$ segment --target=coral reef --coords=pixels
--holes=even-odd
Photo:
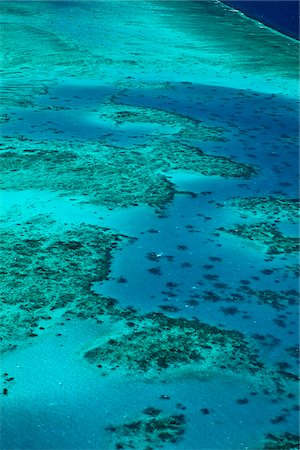
[[[199,121],[191,117],[159,108],[154,108],[142,106],[134,106],[114,103],[105,101],[99,110],[101,121],[111,121],[120,126],[127,125],[133,122],[137,127],[141,124],[147,125],[151,130],[151,136],[153,140],[153,132],[151,124],[155,125],[156,135],[162,134],[162,127],[166,127],[171,140],[180,136],[180,140],[185,139],[198,139],[202,141],[210,140],[214,141],[225,140],[222,136],[222,128],[210,127]]]
[[[274,309],[279,310],[286,309],[288,305],[299,305],[299,296],[297,291],[291,289],[287,290],[278,292],[270,290],[262,290],[264,291],[256,290],[251,290],[253,295],[257,296],[259,304],[266,304],[271,305]]]
[[[105,376],[120,371],[129,376],[137,376],[140,380],[141,373],[145,379],[159,379],[167,381],[177,376],[183,377],[192,375],[201,379],[207,379],[217,376],[237,377],[241,379],[247,379],[251,382],[274,392],[284,392],[283,386],[285,382],[289,382],[298,380],[296,375],[280,370],[266,368],[264,364],[259,360],[255,347],[247,340],[243,334],[235,331],[224,330],[201,322],[197,320],[189,320],[182,318],[170,318],[161,313],[150,313],[142,317],[132,312],[129,323],[123,325],[119,323],[117,327],[112,327],[109,336],[102,336],[91,343],[83,351],[83,356],[87,362],[99,370],[101,375]]]
[[[286,432],[285,434],[279,435],[270,434],[266,435],[265,441],[264,443],[263,450],[295,450],[299,449],[300,445],[300,440],[299,436]]]
[[[185,417],[183,414],[173,415],[168,415],[164,414],[159,410],[152,407],[148,407],[137,417],[134,420],[126,422],[120,425],[109,425],[106,429],[110,434],[111,448],[118,450],[125,449],[148,450],[156,448],[162,448],[166,443],[170,443],[174,444],[181,440],[183,436],[185,428]]]
[[[297,252],[299,249],[299,243],[300,241],[298,237],[294,237],[286,236],[278,230],[276,226],[262,222],[254,224],[239,224],[231,229],[226,229],[223,227],[217,229],[219,231],[246,239],[262,245],[266,247],[266,253],[271,255],[282,254],[287,254]]]
[[[8,189],[45,189],[59,192],[63,195],[77,195],[84,196],[84,201],[110,206],[124,206],[135,205],[139,202],[147,203],[159,207],[170,201],[173,197],[175,190],[174,186],[163,176],[154,172],[148,165],[144,157],[138,153],[101,145],[94,142],[90,142],[85,144],[72,142],[66,143],[47,143],[47,150],[44,142],[29,143],[24,144],[18,143],[16,151],[3,152],[0,157],[3,168],[2,186]]]
[[[178,319],[171,318],[159,313],[155,313],[138,317],[129,331],[125,329],[111,334],[110,339],[100,339],[99,343],[95,342],[92,348],[83,354],[88,362],[94,365],[101,363],[102,367],[108,370],[117,366],[122,367],[128,374],[145,373],[152,376],[187,365],[196,365],[197,370],[209,371],[226,364],[226,370],[234,370],[238,367],[238,372],[245,370],[256,372],[262,368],[248,347],[241,334],[233,331],[224,331],[195,320],[191,321],[182,318]],[[241,362],[245,357],[248,361]]]
[[[14,377],[13,377],[9,374],[7,372],[3,372],[1,376],[2,385],[1,388],[0,395],[6,396],[9,395],[10,390],[12,386],[14,383]]]
[[[257,173],[257,168],[253,165],[237,162],[227,157],[214,155],[210,155],[205,153],[197,147],[180,142],[174,141],[167,141],[163,139],[159,139],[153,141],[153,147],[151,163],[154,167],[164,172],[173,170],[192,171],[207,176],[220,176],[226,178],[233,177],[249,179]]]
[[[249,197],[245,198],[237,197],[226,203],[227,206],[233,206],[239,209],[240,213],[246,218],[250,216],[263,218],[266,221],[288,221],[292,223],[298,223],[300,215],[299,203],[299,199],[295,199],[271,197]]]
[[[102,314],[113,307],[114,303],[109,299],[104,299],[90,291],[92,281],[104,280],[109,273],[111,254],[116,247],[127,240],[103,229],[89,225],[61,227],[44,216],[40,215],[26,222],[20,223],[14,228],[1,228],[1,274],[3,280],[1,284],[1,300],[2,304],[1,321],[2,336],[4,349],[13,349],[25,339],[35,337],[56,320],[61,320],[63,314],[71,310],[76,317],[91,317],[95,314]]]
[[[206,155],[197,148],[184,145],[175,142],[171,143],[156,142],[149,144],[149,153],[144,152],[145,146],[136,146],[131,149],[102,144],[96,141],[78,142],[74,141],[52,142],[37,141],[33,142],[20,137],[8,139],[1,152],[0,159],[3,174],[1,180],[1,187],[5,189],[17,190],[32,189],[58,191],[63,195],[84,196],[84,201],[111,207],[136,205],[142,203],[159,208],[172,200],[176,191],[174,185],[166,177],[165,172],[173,170],[194,171],[208,176],[215,175],[226,177],[241,177],[248,178],[256,173],[252,166],[238,163],[224,157]]]

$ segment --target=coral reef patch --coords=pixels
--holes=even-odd
[[[110,435],[111,448],[118,450],[124,449],[149,450],[159,448],[163,448],[165,444],[170,443],[174,444],[182,439],[185,429],[185,416],[182,414],[168,415],[164,414],[159,410],[152,407],[148,407],[132,421],[126,421],[120,425],[110,425],[105,429]]]
[[[156,134],[160,135],[162,132],[161,127],[167,127],[168,133],[171,139],[178,137],[181,139],[198,139],[202,141],[221,141],[225,139],[222,136],[222,128],[210,127],[199,121],[191,117],[159,108],[118,104],[111,102],[105,102],[100,108],[100,115],[101,121],[111,121],[119,126],[125,126],[132,123],[137,127],[142,124],[149,126],[155,124]]]
[[[1,379],[2,385],[0,389],[0,395],[6,396],[9,395],[10,390],[11,388],[14,384],[14,377],[12,377],[9,373],[5,372],[3,372],[1,376]]]
[[[151,313],[141,316],[133,313],[130,318],[130,326],[119,324],[114,330],[113,326],[108,337],[102,336],[92,342],[82,352],[84,359],[93,366],[101,369],[100,374],[104,376],[120,371],[128,376],[142,376],[149,380],[158,378],[167,381],[177,376],[184,377],[193,376],[202,380],[209,379],[216,376],[246,378],[252,382],[273,392],[284,392],[283,386],[284,382],[297,381],[296,375],[274,369],[266,368],[264,364],[259,358],[254,345],[240,332],[222,329],[203,323],[198,320],[190,320],[182,318],[171,318],[161,313]]]
[[[32,141],[20,137],[8,139],[2,147],[0,159],[2,169],[1,188],[15,190],[33,189],[38,190],[50,190],[65,195],[79,196],[83,197],[82,201],[113,207],[136,206],[141,203],[160,208],[172,200],[176,192],[175,185],[166,177],[166,173],[173,170],[192,171],[208,176],[217,175],[224,177],[236,177],[249,178],[256,173],[255,168],[250,165],[238,163],[226,157],[207,155],[197,148],[177,143],[152,142],[141,146],[135,146],[131,149],[110,145],[106,145],[93,140],[85,142],[75,141],[54,142],[50,141]],[[144,152],[148,144],[149,152]]]
[[[282,198],[272,197],[249,197],[245,198],[237,197],[226,203],[228,205],[237,208],[245,218],[252,217],[261,217],[266,221],[287,221],[293,223],[298,223],[300,215],[299,199]]]
[[[300,437],[296,435],[286,432],[285,434],[279,435],[270,434],[266,435],[265,442],[263,448],[263,450],[295,450],[299,449],[300,445]]]
[[[1,275],[3,280],[1,284],[1,316],[2,342],[4,350],[13,349],[26,339],[36,337],[52,324],[62,319],[64,313],[78,317],[93,317],[94,313],[102,314],[113,306],[113,302],[91,292],[91,282],[98,280],[103,280],[108,276],[111,258],[111,254],[116,247],[127,240],[107,230],[90,225],[82,224],[78,226],[60,226],[43,215],[39,215],[25,222],[18,223],[15,228],[2,226],[1,231]]]
[[[266,249],[266,253],[272,255],[293,253],[299,251],[299,245],[300,241],[299,237],[295,237],[287,236],[280,232],[276,226],[268,224],[264,222],[252,224],[237,224],[234,228],[226,229],[224,227],[218,228],[218,231],[236,236],[248,240],[253,241],[265,247]]]
[[[299,305],[299,296],[297,290],[291,290],[282,291],[278,292],[270,290],[255,290],[251,291],[258,299],[258,304],[266,304],[277,310],[282,310],[286,309],[288,305]]]

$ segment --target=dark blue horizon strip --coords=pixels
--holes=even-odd
[[[242,12],[249,17],[259,21],[264,24],[292,38],[299,40],[299,2],[295,0],[226,0],[220,0],[221,2]]]

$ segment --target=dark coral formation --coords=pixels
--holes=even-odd
[[[219,175],[225,177],[241,177],[248,178],[257,172],[252,166],[235,162],[226,157],[206,155],[198,149],[177,142],[167,143],[151,141],[142,146],[135,146],[131,149],[102,144],[97,141],[75,142],[77,141],[50,142],[25,140],[21,137],[8,139],[6,144],[1,148],[0,159],[2,170],[1,187],[5,189],[20,190],[28,189],[49,190],[65,195],[80,196],[82,201],[113,207],[122,206],[135,206],[141,203],[160,208],[172,200],[176,191],[174,186],[166,176],[165,172],[175,170],[194,171],[208,176],[213,175]],[[149,149],[149,153],[144,151],[145,147]]]
[[[109,336],[101,336],[90,343],[88,347],[83,349],[83,356],[87,362],[97,369],[102,376],[107,376],[118,371],[127,376],[142,376],[146,380],[157,379],[168,381],[178,376],[183,378],[191,375],[202,380],[217,376],[243,379],[247,378],[248,382],[264,392],[273,392],[280,396],[285,392],[285,385],[293,384],[299,380],[298,376],[280,367],[268,367],[258,358],[258,352],[251,342],[240,332],[222,329],[203,323],[196,319],[172,318],[160,313],[150,313],[142,316],[131,310],[114,310],[114,319],[129,319],[130,326],[124,327],[119,320],[117,325],[112,325]]]
[[[261,305],[267,305],[278,311],[282,311],[295,306],[299,306],[299,295],[297,289],[279,289],[281,290],[266,289],[262,290],[253,288],[252,285],[253,281],[245,280],[240,280],[240,287],[234,289],[225,283],[213,283],[214,290],[204,290],[201,295],[199,294],[194,294],[195,298],[201,298],[202,301],[215,303],[222,302],[226,299],[226,303],[230,304],[235,303],[239,304],[242,302],[244,305],[248,303],[257,303]],[[230,315],[237,314],[240,310],[234,306],[222,306],[221,309],[225,314]],[[187,301],[188,304],[196,304],[193,297],[192,300]],[[269,270],[270,274],[274,274],[272,270]]]
[[[102,337],[92,343],[89,349],[84,352],[85,359],[95,367],[101,365],[102,373],[106,375],[112,371],[119,370],[123,371],[130,375],[134,375],[142,373],[147,377],[154,378],[158,376],[167,377],[178,372],[183,374],[190,372],[201,377],[227,373],[239,376],[266,376],[267,372],[262,362],[258,359],[255,351],[240,332],[222,330],[196,320],[170,318],[160,313],[152,313],[145,316],[136,316],[131,318],[132,326],[128,329],[117,329],[111,332],[109,338]]]
[[[280,232],[276,226],[268,224],[264,222],[253,224],[239,224],[230,229],[218,228],[219,231],[249,240],[262,245],[266,247],[266,253],[272,255],[293,253],[299,251],[299,247],[300,239],[297,237],[293,237],[287,236]]]
[[[292,434],[288,432],[285,433],[281,435],[277,435],[271,434],[266,435],[265,442],[263,448],[263,450],[296,450],[300,448],[300,437],[297,435]]]
[[[137,203],[147,203],[153,206],[160,207],[172,200],[175,190],[173,184],[163,175],[153,172],[146,159],[137,152],[132,152],[117,148],[104,146],[93,142],[84,145],[76,142],[60,144],[47,143],[47,151],[43,142],[27,143],[23,144],[19,141],[17,150],[3,152],[0,156],[1,163],[3,168],[3,175],[1,185],[8,189],[22,190],[27,189],[50,190],[64,195],[83,196],[82,200],[96,204],[100,204],[111,207],[137,205]]]
[[[167,127],[167,135],[176,137],[199,139],[203,141],[209,140],[216,141],[221,141],[225,139],[222,136],[222,128],[211,127],[200,121],[189,116],[173,112],[159,108],[140,106],[136,106],[121,104],[117,104],[112,101],[101,104],[100,111],[101,113],[100,118],[105,121],[107,120],[112,121],[118,125],[127,125],[131,123],[138,124],[147,124],[147,126],[155,124],[156,134],[161,134],[161,127]]]
[[[287,265],[286,269],[288,274],[289,275],[294,278],[299,278],[300,276],[300,265],[296,263],[296,264]]]
[[[109,299],[103,299],[90,291],[92,281],[102,280],[108,277],[112,251],[121,244],[121,237],[98,227],[88,225],[72,226],[60,228],[43,216],[38,216],[24,223],[19,223],[15,228],[1,229],[1,273],[3,280],[1,284],[1,300],[3,307],[1,316],[4,344],[4,349],[13,348],[17,341],[21,342],[27,337],[35,337],[53,322],[54,317],[60,317],[71,309],[76,316],[90,317],[97,313],[101,314],[113,306]]]
[[[7,396],[9,393],[11,387],[14,383],[14,377],[13,377],[9,374],[7,372],[3,372],[1,376],[1,379],[2,383],[0,395]]]
[[[257,174],[257,169],[253,165],[237,162],[227,157],[207,154],[198,148],[181,142],[173,141],[167,141],[160,139],[161,140],[154,141],[153,166],[159,168],[164,171],[173,170],[180,170],[196,172],[205,176],[220,176],[226,178],[232,177],[235,178],[243,178],[248,179]]]
[[[237,289],[236,293],[232,293],[231,296],[226,297],[228,301],[232,302],[236,301],[238,302],[242,300],[246,302],[252,299],[256,301],[259,304],[269,305],[274,309],[279,311],[287,309],[290,306],[299,306],[299,292],[295,289],[284,289],[280,290],[264,289],[265,290],[254,289],[249,285],[243,285]]]
[[[148,450],[156,448],[161,448],[167,443],[175,444],[182,439],[185,429],[185,417],[183,414],[173,415],[168,415],[161,413],[161,411],[153,407],[149,407],[144,410],[142,414],[139,415],[137,419],[118,425],[109,425],[106,429],[110,434],[112,448],[117,449],[125,449]]]
[[[297,291],[290,289],[291,290],[280,291],[278,292],[270,290],[251,290],[252,294],[258,297],[258,304],[266,304],[271,306],[277,310],[281,310],[286,309],[288,305],[292,306],[293,305],[299,305],[299,295]]]
[[[260,218],[266,221],[287,221],[293,223],[298,223],[300,214],[299,203],[299,199],[289,198],[267,197],[250,197],[244,198],[238,197],[231,200],[229,204],[239,209],[240,212],[247,217],[251,215],[257,218]]]

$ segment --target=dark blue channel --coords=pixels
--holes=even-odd
[[[221,2],[235,8],[246,14],[246,15],[259,21],[283,33],[295,39],[299,40],[299,4],[298,0],[226,0]]]

